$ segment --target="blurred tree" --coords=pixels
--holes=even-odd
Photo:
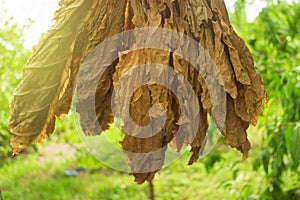
[[[271,0],[266,1],[268,6],[262,11],[253,23],[249,23],[246,19],[245,0],[236,1],[235,12],[231,17],[234,25],[237,30],[250,46],[255,59],[256,67],[262,76],[269,95],[268,103],[270,107],[264,110],[264,116],[260,120],[260,127],[266,131],[263,141],[262,147],[254,163],[254,169],[258,169],[262,165],[270,184],[260,198],[267,199],[293,199],[294,191],[299,190],[300,174],[299,164],[300,160],[300,92],[300,27],[300,5],[298,0],[290,4],[279,0],[275,1]],[[293,188],[284,188],[289,191],[283,191],[284,181],[281,176],[288,171],[299,178],[294,184]]]
[[[9,116],[9,103],[14,89],[19,81],[21,77],[21,72],[22,68],[26,62],[27,58],[29,57],[30,51],[24,49],[23,44],[24,41],[23,34],[24,29],[28,26],[20,27],[14,22],[12,18],[8,20],[4,20],[6,15],[6,12],[0,4],[0,14],[1,12],[0,21],[0,156],[3,155],[7,156],[11,151],[11,148],[9,144],[9,133],[7,128],[7,124]]]

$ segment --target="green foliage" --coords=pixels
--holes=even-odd
[[[282,199],[286,198],[282,187],[286,183],[282,178],[284,173],[291,173],[299,179],[294,183],[294,187],[299,187],[300,175],[299,165],[300,155],[300,97],[300,39],[300,6],[299,1],[288,5],[285,1],[267,1],[268,7],[264,8],[253,23],[249,23],[241,16],[245,16],[245,0],[239,0],[235,6],[239,8],[232,17],[238,31],[250,46],[253,53],[257,69],[262,76],[268,92],[269,97],[268,102],[269,108],[265,109],[264,115],[260,120],[260,128],[266,132],[261,149],[257,155],[254,165],[254,169],[258,170],[262,165],[269,183],[269,186],[262,195],[262,198],[270,199]],[[294,188],[289,188],[292,192]]]
[[[20,27],[11,19],[4,21],[5,12],[0,6],[0,10],[1,14],[0,19],[0,155],[8,155],[11,150],[9,143],[9,133],[7,127],[7,123],[9,116],[9,102],[12,95],[13,91],[20,79],[21,75],[21,70],[29,56],[29,51],[25,50],[23,46],[23,37],[22,39],[23,32],[26,27]]]

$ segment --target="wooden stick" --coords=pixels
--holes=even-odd
[[[2,195],[2,191],[0,187],[0,200],[4,200]]]
[[[154,185],[152,179],[151,181],[149,181],[150,195],[150,200],[155,200],[155,198]]]

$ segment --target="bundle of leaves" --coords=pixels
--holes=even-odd
[[[172,142],[179,151],[183,145],[191,145],[192,154],[189,164],[193,164],[199,157],[206,139],[209,114],[224,136],[225,142],[243,153],[243,159],[246,159],[250,146],[246,131],[250,124],[256,125],[258,115],[262,113],[261,107],[266,97],[266,93],[259,74],[255,71],[252,57],[244,42],[234,31],[229,21],[225,5],[223,0],[142,0],[124,0],[120,1],[110,0],[62,0],[60,4],[61,8],[56,12],[55,19],[56,23],[47,33],[42,36],[25,67],[22,80],[15,91],[11,106],[11,117],[9,123],[9,128],[13,136],[11,142],[15,154],[31,144],[48,137],[53,132],[56,118],[60,119],[69,111],[77,78],[86,84],[78,84],[78,99],[77,110],[81,118],[81,125],[86,135],[96,135],[107,129],[114,119],[111,103],[114,90],[120,96],[127,97],[131,86],[135,85],[137,78],[151,81],[133,92],[129,102],[129,111],[119,104],[120,99],[114,99],[117,112],[121,113],[125,138],[120,142],[137,184],[152,180],[156,172],[164,165],[166,147]],[[204,48],[205,54],[194,55],[200,60],[202,65],[201,72],[179,53],[194,48],[192,43],[182,42],[182,37],[169,39],[178,41],[178,45],[172,46],[167,50],[148,48],[141,49],[136,47],[145,45],[152,36],[161,28],[178,32],[191,38]],[[181,87],[173,87],[173,91],[155,82],[151,83],[152,77],[158,75],[172,83],[182,83],[182,77],[188,81],[197,97],[198,105],[197,116],[189,116],[181,109],[175,94],[180,93],[189,96],[189,91]],[[139,40],[137,35],[114,42],[129,51],[121,51],[109,47],[100,54],[94,53],[97,45],[117,34],[128,30],[151,27],[145,36],[146,40]],[[146,126],[157,117],[161,117],[161,109],[165,110],[166,118],[163,128],[151,137],[139,137],[144,131],[140,127]],[[91,61],[106,60],[117,55],[117,59],[111,63],[102,62],[98,69],[106,69],[100,78],[84,71],[91,65]],[[178,131],[180,126],[195,123],[200,126],[194,134],[190,128]],[[180,75],[168,76],[163,73],[164,66],[169,66]],[[153,63],[161,64],[161,69],[156,69],[156,75],[147,71],[147,66],[151,68]],[[212,92],[209,88],[223,88],[225,99],[219,99],[218,91]],[[137,66],[144,66],[138,76],[134,75],[132,69]],[[160,35],[155,43],[167,43],[165,35]],[[90,90],[88,83],[97,80],[96,90]],[[219,125],[219,118],[225,113],[224,125]],[[128,78],[115,90],[118,83],[124,77]],[[222,101],[226,101],[225,109],[219,109]],[[92,113],[87,106],[92,103]],[[190,105],[189,109],[196,109],[195,105]],[[132,119],[137,126],[132,127]],[[84,61],[89,57],[89,62]]]

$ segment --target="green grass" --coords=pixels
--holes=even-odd
[[[93,199],[104,199],[110,200],[119,199],[123,200],[140,199],[149,199],[150,194],[148,183],[141,185],[137,185],[131,175],[113,170],[99,162],[88,153],[84,151],[77,134],[69,131],[63,135],[56,133],[50,141],[45,141],[37,145],[38,151],[32,151],[10,158],[0,161],[0,186],[4,200],[23,200],[41,199],[46,200]],[[225,145],[220,142],[208,156],[191,166],[185,165],[188,161],[190,154],[186,153],[179,159],[172,164],[166,167],[157,173],[154,182],[156,200],[183,200],[216,199],[220,200],[235,199],[258,199],[255,195],[260,193],[265,189],[267,182],[264,177],[264,173],[262,169],[257,172],[252,170],[252,164],[259,146],[259,141],[253,140],[253,148],[248,158],[245,162],[241,162],[241,154]],[[69,147],[66,143],[67,140],[72,140],[72,149],[76,149],[76,153],[66,156],[66,153],[60,153],[59,151],[50,152],[58,145]],[[75,169],[79,167],[83,167],[87,170],[81,173],[76,177],[69,177],[64,174],[64,170],[69,169]],[[296,178],[291,174],[285,174],[286,186],[288,188],[297,182]],[[216,162],[214,166],[208,172],[205,167],[205,163],[214,159],[217,154],[222,162]]]
[[[7,161],[5,165],[0,169],[1,179],[0,183],[4,199],[76,199],[130,199],[130,197],[136,196],[143,199],[147,198],[146,189],[147,185],[139,186],[132,182],[132,177],[115,171],[105,169],[105,167],[100,167],[96,169],[92,168],[88,168],[86,172],[82,172],[76,177],[67,177],[64,173],[64,169],[73,169],[81,165],[76,159],[66,160],[61,155],[59,159],[50,159],[44,162],[40,162],[40,157],[37,153],[33,153],[30,155],[20,155],[15,159]]]

